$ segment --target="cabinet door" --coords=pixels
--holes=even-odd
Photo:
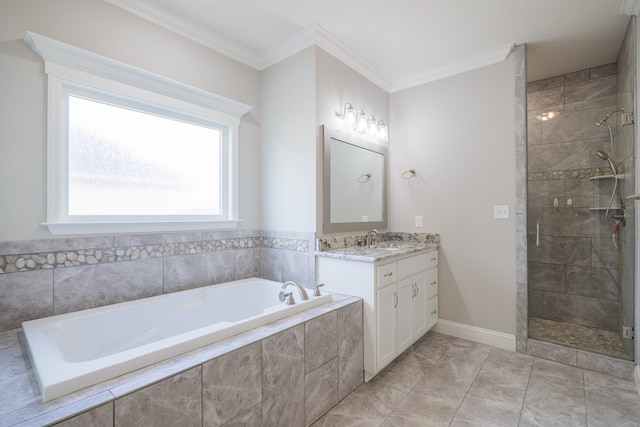
[[[424,273],[414,277],[414,281],[416,289],[412,302],[412,329],[413,333],[412,340],[414,342],[428,331],[427,322],[427,309],[426,305],[429,296],[428,291],[428,286],[427,275]]]
[[[396,285],[391,285],[377,291],[376,312],[377,312],[376,355],[377,355],[376,372],[380,370],[389,363],[396,357],[396,333],[397,327],[396,312],[397,300]]]
[[[412,331],[412,312],[413,299],[415,292],[415,278],[409,278],[398,282],[397,287],[398,296],[397,317],[397,346],[398,354],[407,349],[412,343],[413,332]]]
[[[438,322],[438,297],[437,295],[427,300],[427,328],[430,329]]]

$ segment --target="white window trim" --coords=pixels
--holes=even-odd
[[[23,38],[44,61],[44,69],[47,79],[47,221],[43,223],[53,235],[178,231],[236,228],[241,222],[238,209],[238,139],[240,120],[252,107],[220,96],[60,42],[28,31]],[[182,111],[228,125],[229,148],[228,153],[228,200],[223,201],[228,210],[225,220],[112,221],[72,222],[64,219],[60,188],[62,182],[66,182],[63,175],[67,173],[61,160],[61,139],[65,130],[60,127],[62,110],[59,104],[66,86],[75,85],[102,89]]]

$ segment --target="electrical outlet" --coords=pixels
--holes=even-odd
[[[423,227],[423,221],[422,216],[416,216],[415,219],[415,225],[418,229],[419,228]]]
[[[362,222],[368,222],[368,216],[364,215],[362,217]]]
[[[508,219],[509,217],[509,205],[494,205],[494,218],[497,219]]]

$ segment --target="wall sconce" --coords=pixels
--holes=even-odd
[[[372,115],[367,116],[362,108],[355,111],[351,103],[345,103],[342,114],[336,113],[337,116],[342,118],[349,127],[355,131],[361,133],[368,133],[371,137],[376,137],[380,140],[386,142],[388,141],[388,129],[383,120],[376,121],[374,116]]]

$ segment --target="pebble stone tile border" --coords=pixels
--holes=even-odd
[[[533,172],[528,174],[528,181],[549,180],[576,179],[584,179],[598,176],[609,175],[611,174],[611,169],[607,168],[589,168],[585,169],[581,169],[557,171]],[[623,170],[619,170],[618,173],[623,173]]]
[[[85,249],[23,254],[0,255],[0,274],[48,269],[136,260],[150,258],[160,258],[170,256],[203,253],[226,250],[260,248],[269,248],[305,252],[309,251],[309,245],[307,240],[268,237],[250,237],[215,240],[118,247]]]

